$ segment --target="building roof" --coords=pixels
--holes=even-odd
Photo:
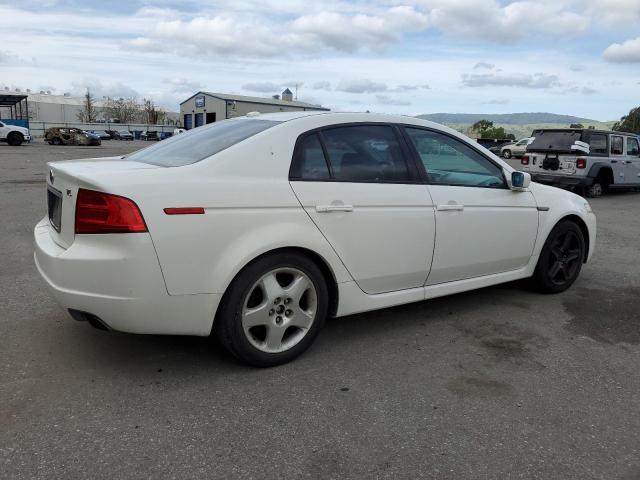
[[[290,106],[327,111],[330,110],[321,106],[299,101],[288,101],[279,99],[260,97],[230,94],[200,91],[183,101],[181,105],[192,99],[194,97],[198,95],[203,94],[223,100],[228,101],[234,101],[259,104],[267,105]]]

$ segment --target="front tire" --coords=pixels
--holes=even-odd
[[[284,251],[262,257],[245,267],[233,281],[224,297],[214,324],[214,331],[225,348],[242,362],[258,367],[269,367],[287,363],[302,354],[316,338],[326,319],[328,308],[328,288],[320,268],[309,258],[297,252]]]
[[[19,146],[23,143],[24,139],[23,135],[21,133],[15,132],[10,132],[7,138],[7,143],[12,146]]]
[[[506,159],[510,159],[512,157],[512,153],[511,150],[507,149],[502,152],[504,158]]]
[[[578,225],[572,221],[566,220],[559,223],[555,226],[549,235],[541,252],[533,277],[534,285],[541,291],[547,293],[559,293],[568,289],[576,280],[580,272],[585,255],[586,245],[582,231]]]

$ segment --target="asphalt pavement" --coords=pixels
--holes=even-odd
[[[46,214],[45,162],[51,160],[123,154],[146,145],[142,142],[110,141],[99,147],[53,147],[39,142],[19,147],[0,146],[0,479],[224,478],[565,479],[640,479],[640,193],[617,193],[590,201],[599,219],[596,253],[571,290],[559,295],[540,295],[519,282],[390,309],[331,320],[310,350],[291,364],[271,369],[254,369],[239,364],[218,345],[207,338],[140,336],[99,331],[71,319],[53,300],[33,265],[32,227]]]

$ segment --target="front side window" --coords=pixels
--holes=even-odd
[[[129,160],[167,167],[182,166],[195,163],[215,154],[267,129],[281,123],[276,121],[247,118],[232,119],[210,124],[170,138],[138,151],[125,157]]]
[[[640,148],[639,146],[638,139],[630,137],[627,137],[627,155],[632,156],[636,156],[640,155]]]
[[[398,140],[393,128],[383,125],[358,125],[332,128],[323,131],[322,136],[335,180],[357,182],[401,182],[411,180],[407,165]]]
[[[621,136],[612,136],[611,139],[611,154],[614,155],[622,155],[623,153],[623,137]]]
[[[406,128],[407,133],[413,144],[424,166],[431,184],[461,186],[496,188],[506,188],[502,169],[476,151],[459,140],[437,132],[415,128]]]
[[[607,143],[607,139],[606,135],[602,134],[591,134],[589,142],[590,148],[590,154],[603,155],[608,155]]]

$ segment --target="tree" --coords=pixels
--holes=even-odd
[[[585,128],[583,124],[579,123],[572,123],[569,127],[569,128],[576,129],[583,129]]]
[[[613,130],[626,132],[640,134],[640,106],[635,108],[631,109],[629,113],[621,118],[620,121],[615,123],[613,127]]]
[[[488,120],[482,119],[472,125],[472,130],[477,132],[481,132],[485,130],[489,129],[493,127],[493,122]]]
[[[109,98],[106,102],[104,109],[106,116],[111,120],[117,121],[121,123],[132,123],[136,121],[140,115],[141,109],[134,98],[127,98],[113,99]]]
[[[94,103],[94,98],[91,94],[89,89],[87,88],[83,103],[82,110],[77,113],[77,117],[80,122],[87,123],[92,123],[96,121],[97,117],[97,112]]]
[[[161,108],[154,104],[153,100],[149,99],[144,99],[144,102],[142,106],[142,119],[143,123],[152,124],[159,124],[163,123],[166,116],[166,112]]]

